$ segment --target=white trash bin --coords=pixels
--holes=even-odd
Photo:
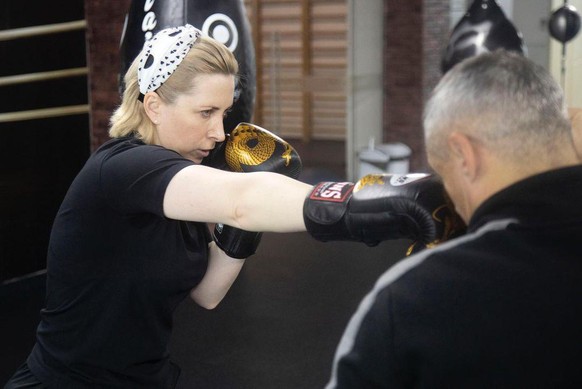
[[[359,157],[359,177],[362,177],[368,174],[380,174],[385,173],[388,165],[389,159],[388,155],[381,150],[377,149],[365,149],[360,152]]]
[[[359,174],[358,179],[368,174],[382,174],[386,173],[393,174],[407,174],[409,171],[409,167],[411,151],[410,147],[401,142],[381,144],[376,147],[372,138],[367,148],[362,150],[359,154]]]
[[[392,143],[382,144],[378,146],[379,149],[389,156],[389,160],[386,172],[393,174],[405,174],[409,173],[411,150],[411,148],[403,143],[398,142]]]

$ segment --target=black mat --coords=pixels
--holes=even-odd
[[[0,387],[4,386],[5,382],[10,378],[18,366],[24,362],[34,344],[35,332],[40,317],[39,312],[43,305],[45,293],[45,284],[46,278],[43,274],[0,286]]]
[[[223,303],[215,311],[205,311],[190,302],[183,303],[176,313],[176,326],[171,346],[172,357],[183,369],[180,388],[240,388],[251,389],[274,388],[280,389],[321,388],[327,382],[335,348],[351,314],[382,272],[402,256],[408,242],[386,242],[372,249],[362,244],[347,242],[319,243],[303,233],[291,234],[265,234],[257,255],[248,260],[242,273]]]
[[[284,234],[268,234],[264,236],[257,255],[248,260],[242,273],[225,299],[217,309],[208,312],[189,301],[182,302],[175,315],[175,330],[169,347],[174,360],[182,367],[182,373],[179,388],[246,389],[279,389],[322,388],[327,381],[335,348],[349,318],[364,295],[383,271],[403,256],[408,243],[403,241],[387,242],[372,248],[357,243],[347,242],[322,243],[311,239],[306,233]],[[38,276],[27,280],[0,287],[0,384],[4,383],[18,365],[24,361],[34,341],[34,333],[44,294],[44,276]]]

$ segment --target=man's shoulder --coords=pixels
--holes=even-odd
[[[505,245],[504,235],[507,226],[512,223],[513,219],[504,219],[488,223],[477,230],[441,244],[433,248],[427,249],[409,257],[404,258],[384,273],[378,280],[376,286],[378,288],[387,288],[396,290],[432,287],[436,288],[440,285],[445,285],[452,282],[456,279],[461,279],[469,277],[483,277],[479,272],[486,268],[493,258],[497,258],[497,251],[502,250]],[[508,242],[511,237],[507,236]]]

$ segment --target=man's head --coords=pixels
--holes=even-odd
[[[497,191],[523,178],[548,170],[577,163],[570,125],[561,88],[547,71],[522,55],[501,50],[465,60],[448,72],[438,84],[426,106],[424,119],[425,141],[429,163],[442,178],[460,214],[467,223],[474,211],[484,200]]]

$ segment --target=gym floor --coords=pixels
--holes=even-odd
[[[265,233],[257,254],[248,260],[241,274],[225,299],[215,310],[207,311],[186,299],[175,312],[175,328],[170,346],[171,358],[183,369],[178,388],[247,389],[281,389],[322,388],[328,379],[335,348],[351,314],[382,272],[403,256],[409,242],[403,241],[384,242],[374,248],[353,242],[322,243],[314,240],[305,233],[281,234]],[[1,332],[0,383],[4,383],[25,359],[34,342],[34,334],[43,300],[45,276],[40,275],[0,287]]]

